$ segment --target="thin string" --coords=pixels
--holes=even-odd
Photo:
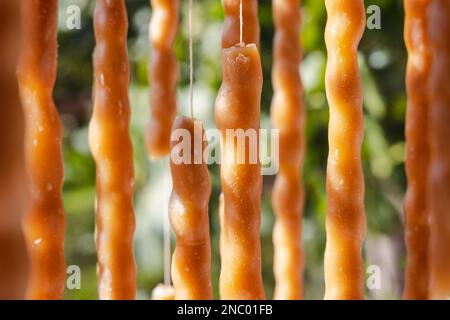
[[[189,97],[190,115],[192,119],[194,117],[193,104],[193,80],[194,76],[193,55],[193,46],[192,25],[192,0],[189,0],[189,49],[190,71],[190,86]]]
[[[171,285],[171,233],[168,212],[165,212],[163,219],[163,244],[164,266],[164,283],[167,287]],[[167,182],[167,175],[164,175],[164,180],[163,178],[164,184]]]
[[[240,26],[240,42],[242,45],[243,41],[243,15],[242,0],[240,0],[239,10]]]

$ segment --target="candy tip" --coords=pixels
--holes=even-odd
[[[257,47],[255,43],[251,43],[247,44],[243,42],[240,42],[230,47],[222,49],[226,51],[228,50],[239,49],[257,49]]]

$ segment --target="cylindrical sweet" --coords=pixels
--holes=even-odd
[[[127,31],[128,27],[127,14],[124,0],[97,0],[94,15],[94,22],[96,45],[94,56],[94,108],[89,130],[89,144],[96,163],[97,198],[96,221],[96,241],[97,247],[99,299],[134,299],[136,292],[136,269],[133,251],[133,240],[135,225],[133,202],[134,179],[133,152],[130,134],[130,107],[128,93],[130,73],[127,50]]]
[[[274,92],[271,109],[272,126],[280,130],[280,153],[279,158],[280,168],[273,187],[272,202],[276,217],[273,234],[274,252],[274,271],[276,284],[274,294],[274,299],[289,300],[303,298],[303,271],[304,265],[303,250],[301,242],[302,214],[304,199],[304,193],[301,178],[302,166],[305,150],[305,139],[304,135],[305,115],[303,103],[303,93],[302,84],[299,72],[299,66],[302,55],[300,41],[300,0],[272,0],[275,27],[274,52],[274,59],[272,71],[272,77]]]
[[[0,300],[24,298],[27,272],[26,265],[26,249],[21,224],[21,218],[23,211],[24,196],[23,139],[23,118],[19,98],[16,72],[18,52],[19,27],[19,1],[0,1],[0,96],[2,100],[0,110],[0,212]]]
[[[326,232],[327,238],[324,263],[325,277],[325,299],[364,299],[364,278],[362,252],[362,247],[366,231],[366,222],[364,206],[364,180],[360,153],[363,135],[362,86],[358,68],[357,49],[365,27],[365,9],[363,0],[346,1],[336,0],[325,0],[328,17],[325,33],[325,38],[328,55],[326,71],[326,90],[330,113],[328,138],[329,142],[329,149],[327,173],[327,205]]]
[[[211,270],[211,255],[209,225],[208,206],[211,190],[211,184],[207,165],[203,159],[203,153],[207,146],[203,141],[203,128],[200,121],[185,117],[177,117],[172,126],[171,156],[170,164],[173,183],[173,189],[170,200],[169,207],[170,220],[176,237],[176,243],[172,263],[172,277],[175,290],[175,300],[201,300],[212,299]],[[179,132],[183,141],[172,140],[177,137]],[[184,146],[181,150],[178,146]]]
[[[430,0],[404,0],[405,14],[405,26],[404,33],[405,41],[408,52],[408,59],[406,79],[407,93],[408,97],[406,119],[406,160],[405,165],[408,184],[404,203],[405,213],[405,239],[407,250],[407,261],[405,275],[405,287],[403,295],[405,299],[427,299],[429,290],[429,217],[427,188],[429,165],[429,125],[428,121],[429,103],[428,85],[430,72],[431,55],[429,42],[428,17],[428,9]]]
[[[170,130],[177,111],[176,92],[179,71],[176,57],[173,51],[173,46],[178,28],[178,22],[179,0],[152,0],[152,17],[150,25],[150,41],[152,49],[151,60],[151,64],[149,69],[150,91],[151,118],[146,128],[146,142],[148,154],[153,159],[161,157],[169,154],[170,148]]]
[[[435,0],[430,3],[428,12],[429,16],[428,25],[429,30],[432,60],[429,81],[429,106],[430,166],[428,190],[428,197],[431,220],[430,227],[431,242],[430,265],[430,299],[448,299],[450,295],[450,256],[449,252],[450,244],[450,147],[449,139],[450,135],[450,83],[448,79],[450,72],[450,44],[449,40],[450,28],[450,3],[446,0]]]
[[[248,45],[236,45],[222,51],[222,69],[223,81],[216,100],[215,117],[217,126],[221,133],[221,182],[223,197],[221,217],[221,224],[220,249],[222,265],[220,277],[220,295],[222,299],[265,299],[261,271],[260,227],[261,213],[260,201],[262,186],[261,170],[258,151],[260,120],[260,103],[262,84],[262,71],[258,50],[255,44]],[[249,139],[239,139],[238,135],[245,133]]]
[[[63,162],[61,148],[61,125],[59,116],[53,100],[53,90],[56,78],[57,62],[57,0],[27,0],[22,2],[21,29],[22,34],[20,62],[18,68],[18,75],[20,94],[25,120],[25,160],[29,183],[31,200],[23,224],[27,244],[31,270],[27,293],[28,299],[62,299],[66,276],[64,251],[65,218],[61,192],[63,181]]]
[[[225,18],[224,19],[224,26],[222,38],[222,48],[228,48],[240,43],[240,28],[241,24],[240,17],[240,1],[242,1],[242,33],[243,43],[254,43],[259,47],[260,28],[258,14],[258,0],[222,0]]]

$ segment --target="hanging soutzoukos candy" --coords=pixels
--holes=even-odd
[[[170,135],[172,124],[177,112],[177,105],[176,90],[179,73],[177,60],[173,50],[173,46],[178,29],[178,16],[180,0],[151,0],[152,10],[152,16],[149,30],[151,47],[152,51],[151,56],[151,61],[149,69],[151,118],[146,128],[145,136],[148,155],[152,159],[156,159],[168,155],[170,150]]]
[[[261,205],[260,201],[262,186],[259,157],[259,132],[256,132],[257,141],[254,145],[246,144],[243,151],[236,143],[236,139],[227,137],[227,130],[260,130],[260,104],[262,85],[262,71],[260,57],[258,50],[260,32],[257,0],[223,0],[224,16],[224,27],[222,37],[222,84],[216,100],[215,111],[216,124],[221,133],[221,180],[222,192],[219,201],[221,273],[219,286],[221,299],[265,299],[261,270],[261,249],[259,232],[261,217]],[[256,156],[256,162],[250,163],[250,154]],[[235,161],[240,158],[245,160],[240,162]]]
[[[430,165],[428,189],[428,200],[431,219],[430,228],[431,241],[430,264],[430,299],[448,299],[450,295],[450,256],[449,252],[450,242],[450,147],[449,139],[450,135],[450,83],[448,79],[450,72],[450,43],[449,39],[450,29],[450,2],[443,0],[431,1],[428,11],[429,18],[428,23],[431,52],[431,66],[429,80],[429,130],[430,152]]]
[[[166,156],[170,153],[170,138],[172,126],[174,120],[177,112],[177,84],[179,77],[179,72],[177,60],[174,51],[174,43],[178,31],[180,2],[179,0],[151,0],[152,14],[149,29],[149,37],[151,48],[151,54],[148,72],[150,85],[150,109],[151,117],[145,129],[145,138],[148,157],[153,160]],[[152,300],[171,300],[175,299],[175,290],[170,284],[170,276],[169,267],[165,267],[165,284],[158,284],[152,292]],[[165,255],[170,254],[170,239],[165,238],[163,242],[169,246],[163,250]],[[170,229],[164,228],[164,237],[170,236]],[[168,265],[171,258],[164,257]]]
[[[325,84],[330,113],[328,140],[329,148],[326,189],[327,194],[326,234],[327,238],[324,263],[325,279],[325,299],[364,299],[364,279],[362,249],[364,239],[366,232],[366,222],[364,204],[364,178],[360,153],[364,131],[362,103],[362,87],[358,65],[357,52],[358,46],[366,25],[364,1],[360,0],[349,1],[333,0],[324,0],[328,16],[325,34],[325,39],[328,55]]]
[[[260,42],[260,28],[258,14],[258,0],[222,0],[224,12],[224,27],[222,37],[222,48],[229,48],[241,42],[240,37],[240,30],[242,26],[242,42],[248,44],[255,43],[259,48]],[[240,15],[242,11],[242,20],[241,22]]]
[[[176,300],[206,300],[213,299],[211,279],[211,252],[208,207],[211,190],[211,183],[206,161],[204,155],[208,146],[202,122],[193,118],[194,71],[192,25],[192,0],[189,0],[189,15],[188,20],[189,30],[190,92],[189,97],[190,117],[180,116],[175,119],[171,132],[171,143],[170,164],[173,186],[169,204],[169,211],[170,221],[175,234],[176,243],[172,263],[172,276]]]
[[[53,101],[53,91],[56,78],[57,62],[57,0],[27,0],[21,2],[21,29],[22,35],[20,60],[18,68],[18,77],[21,101],[23,109],[25,122],[25,160],[31,199],[24,219],[23,226],[28,249],[30,264],[30,277],[27,292],[27,299],[62,299],[66,276],[64,252],[65,218],[61,192],[63,181],[63,162],[61,148],[61,124],[58,112]]]
[[[220,276],[220,295],[222,299],[265,299],[261,270],[261,255],[260,236],[262,179],[259,155],[260,101],[262,86],[262,72],[260,58],[257,46],[253,44],[237,44],[229,48],[222,50],[222,70],[223,80],[216,100],[215,111],[216,124],[221,133],[221,178],[222,194],[220,218],[221,231],[220,238],[221,271]],[[236,133],[240,130],[249,130],[254,139],[242,146],[234,135],[229,135],[229,129]]]
[[[21,217],[23,212],[24,192],[23,141],[23,123],[21,105],[19,100],[18,87],[16,73],[19,40],[19,1],[0,1],[0,95],[1,99],[0,112],[0,181],[2,181],[0,189],[0,299],[24,299],[27,274],[27,259],[25,243],[21,226]]]
[[[201,122],[192,118],[184,117],[177,117],[174,122],[172,130],[171,153],[170,165],[172,174],[173,186],[169,207],[170,220],[176,237],[176,244],[172,262],[172,275],[175,291],[175,300],[203,300],[212,299],[211,268],[211,254],[208,207],[211,190],[211,184],[208,169],[203,157],[204,152],[208,143],[203,139],[204,131]],[[177,140],[177,137],[181,137],[181,141]]]
[[[273,126],[280,130],[280,168],[273,187],[272,202],[276,217],[273,234],[274,252],[274,271],[276,284],[274,294],[274,299],[289,300],[303,298],[303,276],[304,260],[301,240],[302,230],[302,216],[304,201],[304,192],[301,179],[302,167],[305,150],[305,137],[304,133],[305,115],[303,100],[303,89],[299,71],[302,54],[300,39],[300,0],[272,0],[272,8],[275,27],[274,50],[274,58],[272,70],[272,77],[274,92],[271,108],[271,115]]]
[[[133,203],[134,180],[133,151],[130,135],[130,106],[128,92],[130,77],[130,72],[127,49],[127,36],[128,24],[125,0],[97,0],[94,15],[94,25],[96,44],[94,56],[94,102],[93,113],[89,130],[89,144],[96,163],[97,202],[96,209],[96,238],[98,265],[98,282],[99,298],[108,300],[125,299],[134,299],[136,294],[136,268],[133,250],[133,242],[135,227],[135,221]]]
[[[431,0],[404,0],[405,18],[404,34],[408,57],[406,77],[407,97],[406,130],[406,159],[405,163],[407,179],[407,190],[404,202],[405,214],[405,239],[407,250],[407,261],[405,275],[405,287],[403,295],[405,299],[429,299],[429,226],[428,191],[429,153],[429,98],[429,90],[431,55],[429,39],[429,20],[428,11]]]

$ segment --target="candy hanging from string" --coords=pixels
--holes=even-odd
[[[450,72],[450,44],[449,40],[450,28],[450,2],[446,0],[433,0],[428,10],[429,18],[428,26],[430,33],[430,44],[432,59],[430,71],[429,94],[430,103],[429,116],[430,166],[428,181],[428,199],[430,214],[430,241],[431,245],[430,260],[430,299],[448,299],[450,295],[450,256],[449,252],[450,240],[450,149],[449,141],[450,133],[450,83],[448,79]]]
[[[170,166],[172,175],[173,187],[169,207],[169,214],[176,238],[176,242],[172,265],[172,275],[175,291],[175,300],[185,300],[212,299],[211,268],[211,255],[208,210],[208,206],[211,190],[211,184],[208,169],[203,157],[207,142],[203,142],[204,131],[201,122],[193,118],[193,79],[194,75],[192,21],[192,0],[189,0],[189,33],[190,81],[189,100],[190,118],[182,116],[176,118],[172,128],[172,138],[176,135],[177,131],[184,130],[188,135],[190,150],[182,150],[190,154],[188,163],[183,162],[179,163],[175,158],[182,155],[176,153],[178,143],[175,139],[171,141],[171,151]],[[196,145],[196,141],[201,141],[200,145]],[[197,155],[201,157],[198,162]]]
[[[325,39],[328,55],[325,83],[330,112],[329,127],[329,149],[327,173],[327,203],[326,232],[327,238],[324,262],[325,280],[325,299],[364,299],[364,278],[362,252],[363,241],[366,233],[366,222],[364,206],[364,179],[361,158],[361,147],[363,139],[362,85],[360,77],[357,56],[357,49],[365,27],[365,16],[364,1],[360,0],[351,1],[333,0],[324,0],[328,16],[325,34]]]
[[[220,294],[221,299],[264,299],[265,295],[262,281],[260,236],[262,179],[258,153],[260,120],[260,104],[262,85],[262,71],[260,58],[257,46],[259,42],[259,25],[257,15],[257,1],[245,1],[245,6],[240,10],[240,2],[235,0],[224,0],[225,22],[222,41],[222,71],[223,81],[217,96],[215,107],[215,117],[217,126],[221,133],[221,179],[222,193],[220,203],[220,245],[221,255]],[[245,144],[245,148],[237,148],[236,139],[225,134],[229,130],[255,130],[257,146]],[[256,153],[256,163],[250,163],[250,152]],[[245,159],[245,163],[238,163],[235,159]]]
[[[151,0],[152,8],[152,16],[150,24],[150,43],[152,48],[151,61],[149,71],[150,91],[150,105],[151,117],[146,127],[145,135],[147,151],[150,159],[159,159],[169,154],[170,148],[170,135],[172,123],[176,115],[177,109],[177,96],[176,91],[179,75],[177,59],[173,50],[173,46],[178,29],[178,16],[180,0]]]
[[[272,71],[274,94],[271,107],[271,117],[274,128],[278,128],[280,133],[280,168],[273,187],[272,202],[276,217],[273,234],[274,254],[274,272],[276,283],[274,294],[274,299],[303,299],[303,276],[304,260],[302,243],[302,214],[304,203],[304,192],[301,179],[302,167],[305,151],[305,113],[303,99],[303,90],[299,70],[302,54],[300,42],[300,0],[272,0],[275,27],[274,50],[274,59]]]
[[[130,77],[130,72],[127,49],[127,30],[128,24],[125,0],[112,1],[106,0],[96,0],[94,16],[94,27],[96,43],[96,48],[94,54],[94,71],[95,75],[94,90],[94,104],[93,113],[89,129],[89,145],[96,164],[97,205],[96,210],[96,238],[98,265],[98,286],[100,299],[115,300],[134,299],[136,295],[136,268],[133,250],[135,223],[133,203],[134,179],[133,150],[130,134],[130,119],[131,113],[128,92]]]
[[[405,14],[405,41],[408,52],[408,58],[406,78],[407,96],[407,107],[405,133],[406,137],[406,159],[405,164],[407,179],[407,190],[404,201],[405,215],[405,238],[407,253],[405,276],[405,287],[403,295],[404,299],[429,299],[429,293],[429,221],[428,184],[429,162],[429,107],[429,89],[431,56],[429,38],[428,16],[429,0],[404,0]]]
[[[63,299],[66,273],[64,251],[65,217],[62,199],[63,171],[63,160],[61,147],[62,133],[60,118],[52,97],[56,79],[57,63],[57,23],[58,1],[54,0],[36,0],[27,2],[22,8],[21,24],[22,38],[21,54],[18,69],[18,77],[21,99],[25,117],[25,161],[31,197],[28,212],[24,218],[23,227],[28,248],[30,267],[30,275],[27,293],[27,299]]]

